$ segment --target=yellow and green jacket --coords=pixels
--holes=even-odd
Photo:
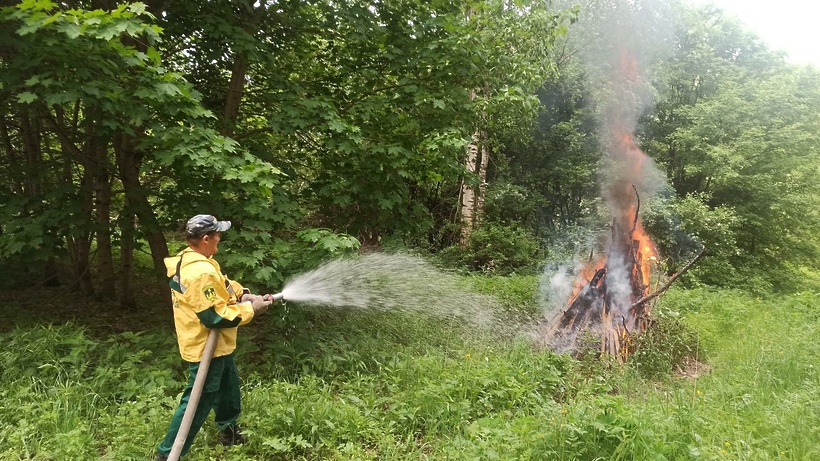
[[[239,283],[228,279],[222,272],[219,265],[214,259],[206,257],[188,247],[175,256],[164,258],[171,287],[174,317],[181,357],[187,362],[200,362],[210,328],[220,328],[220,337],[213,357],[225,356],[232,353],[236,346],[237,326],[249,323],[255,315],[252,306],[249,302],[238,303],[237,298],[241,297],[244,289]]]

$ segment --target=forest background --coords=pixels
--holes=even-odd
[[[234,2],[133,4],[77,3],[72,10],[49,2],[26,2],[4,9],[1,140],[3,177],[0,246],[3,265],[29,283],[56,283],[57,264],[69,265],[74,273],[61,282],[131,307],[134,252],[149,253],[163,280],[162,259],[178,249],[182,224],[192,215],[206,211],[235,224],[225,241],[222,262],[228,272],[259,287],[278,287],[287,276],[344,251],[398,244],[445,256],[474,270],[502,272],[532,270],[556,253],[556,242],[585,243],[583,233],[602,221],[599,181],[605,92],[613,90],[600,76],[613,57],[603,55],[597,35],[624,18],[624,4],[600,2],[582,20],[571,34],[580,9],[524,3],[362,3],[288,2],[269,5]],[[652,28],[635,26],[621,44],[634,47],[651,100],[636,126],[637,141],[668,179],[654,202],[644,206],[646,223],[673,269],[702,243],[711,255],[692,272],[691,282],[763,291],[795,289],[805,278],[800,269],[817,267],[817,75],[814,67],[791,65],[735,21],[710,6],[694,9],[674,3],[641,7]],[[100,281],[91,284],[92,266]]]
[[[588,251],[609,218],[600,191],[607,98],[614,89],[605,77],[618,66],[621,49],[630,49],[643,74],[635,83],[635,139],[662,173],[653,194],[641,197],[644,224],[657,243],[666,273],[676,272],[705,245],[709,255],[678,281],[685,305],[722,305],[728,319],[764,298],[777,299],[784,318],[797,316],[811,329],[792,336],[795,341],[818,328],[813,294],[818,288],[818,147],[820,143],[820,73],[812,66],[794,65],[717,8],[676,2],[591,1],[581,5],[527,1],[245,1],[53,2],[2,2],[0,21],[0,265],[4,290],[22,293],[22,308],[5,307],[6,325],[87,317],[88,304],[118,332],[171,321],[162,314],[168,294],[163,258],[183,248],[181,227],[192,214],[210,213],[235,224],[221,244],[218,259],[228,274],[257,290],[277,290],[290,277],[331,259],[371,251],[412,251],[475,279],[533,317],[545,314],[534,296],[542,269]],[[75,376],[65,363],[95,363],[105,341],[73,325],[66,330],[14,330],[5,338],[34,354],[37,344],[75,344],[56,356],[58,382],[77,384],[89,369]],[[266,442],[271,456],[337,456],[351,439],[359,457],[390,457],[379,437],[358,443],[351,426],[323,442],[318,429]],[[62,434],[59,427],[31,428],[14,417],[9,434],[23,434],[22,440],[0,439],[18,459],[46,459],[50,450],[88,451],[93,441],[54,445],[45,434]],[[455,437],[423,417],[388,412],[397,426],[404,437],[400,456],[450,453],[434,441]],[[337,391],[321,379],[337,372],[321,359],[276,351],[282,361],[303,369],[304,377],[275,369],[280,387],[305,386],[318,393]],[[612,420],[623,431],[587,440],[580,431],[564,460],[628,454],[616,441],[637,427]],[[556,372],[555,383],[529,383],[560,401],[582,392],[563,381],[577,365],[512,349],[504,354],[524,354],[522,368],[537,363]],[[500,449],[501,427],[470,426],[483,415],[475,406],[453,424],[459,436],[474,437],[476,454]],[[142,401],[144,389],[166,404],[161,389],[175,381],[154,370],[152,384],[94,392],[116,403]],[[792,452],[795,459],[810,459],[812,434],[795,428],[793,452],[778,448],[754,452],[761,460]],[[281,333],[300,321],[322,325],[330,314],[290,312],[269,327]],[[684,444],[663,456],[680,459],[715,444],[714,457],[730,447],[684,436]],[[4,381],[43,372],[29,370],[26,355],[6,356]],[[142,352],[167,347],[160,335],[117,340],[142,342]],[[118,419],[90,405],[76,412],[80,420]],[[817,375],[795,362],[810,385],[806,399],[818,392]],[[506,412],[507,388],[483,409]],[[417,338],[398,337],[385,343],[415,348]],[[136,455],[96,448],[117,460]],[[142,366],[141,358],[115,373],[128,373]],[[468,346],[444,343],[442,355]],[[517,363],[502,354],[496,365]],[[715,333],[715,343],[732,337]],[[156,427],[143,434],[150,442]],[[631,32],[611,37],[610,30]]]

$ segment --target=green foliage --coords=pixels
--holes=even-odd
[[[471,281],[476,290],[491,295],[500,301],[508,312],[516,317],[531,318],[542,314],[538,301],[538,288],[539,278],[535,276],[524,276],[520,275],[512,277],[489,276],[485,277],[473,277]]]
[[[493,219],[497,217],[503,222],[513,219],[520,225],[531,227],[536,235],[549,235],[574,223],[590,214],[589,200],[598,194],[596,179],[596,166],[600,156],[591,97],[592,90],[580,63],[569,61],[559,67],[557,75],[547,80],[536,92],[541,104],[536,123],[526,135],[504,136],[502,154],[493,163],[488,175],[492,180],[487,199],[487,214]]]
[[[741,291],[672,289],[662,298],[660,310],[680,312],[673,322],[665,316],[645,334],[631,365],[623,367],[591,357],[579,361],[553,354],[520,340],[506,340],[419,313],[325,310],[286,306],[287,312],[274,310],[241,330],[237,356],[243,381],[243,426],[251,439],[247,445],[227,449],[216,446],[216,429],[209,420],[188,456],[191,460],[306,459],[553,459],[557,460],[704,459],[812,459],[818,455],[814,429],[820,422],[815,403],[820,394],[818,374],[818,296],[810,292],[761,300]],[[75,325],[20,328],[0,334],[0,340],[8,346],[0,353],[0,455],[4,459],[143,459],[150,456],[165,430],[185,378],[171,332],[163,329],[98,337]],[[668,374],[670,358],[693,333],[709,351],[698,356],[701,368],[687,367],[684,374]],[[483,289],[525,302],[535,279],[487,277]]]
[[[353,255],[361,245],[356,239],[348,235],[334,233],[327,229],[306,229],[297,233],[295,239],[287,240],[272,237],[269,233],[251,230],[233,230],[224,234],[225,242],[217,257],[223,264],[226,271],[234,278],[255,291],[263,290],[272,291],[278,290],[290,276],[312,269],[329,260]]]
[[[62,258],[80,268],[88,257],[79,248],[112,237],[115,247],[131,230],[133,212],[139,214],[137,236],[148,240],[157,258],[164,254],[163,233],[175,232],[190,215],[207,211],[234,222],[237,235],[225,264],[254,284],[277,285],[290,273],[351,250],[355,244],[329,235],[350,235],[367,248],[390,236],[416,242],[426,239],[435,252],[455,241],[459,186],[465,179],[465,147],[475,132],[486,133],[490,158],[484,216],[489,224],[466,251],[448,250],[444,257],[474,270],[508,273],[534,265],[530,234],[548,240],[593,218],[597,213],[600,101],[605,89],[578,57],[587,53],[589,28],[571,27],[580,14],[576,6],[564,10],[539,2],[382,2],[377,5],[328,1],[244,4],[222,0],[209,2],[124,3],[106,11],[86,2],[27,1],[0,9],[0,41],[5,44],[0,75],[0,176],[6,178],[0,186],[0,265],[15,267],[28,260],[27,276]],[[661,41],[678,51],[663,62],[647,61],[657,103],[642,119],[635,137],[665,172],[676,194],[670,215],[659,217],[660,241],[673,269],[683,262],[695,243],[706,244],[710,256],[692,271],[694,283],[787,291],[798,289],[799,270],[816,266],[820,249],[816,236],[818,100],[817,70],[790,66],[740,25],[713,8],[676,5],[662,12],[674,15],[676,29]],[[624,4],[591,5],[588,10],[618,19]],[[298,237],[304,229],[330,229],[319,243]],[[643,3],[632,8],[651,15],[661,11]]]
[[[2,392],[0,410],[2,431],[0,457],[12,460],[19,456],[61,459],[99,459],[99,440],[108,440],[107,422],[113,419],[109,409],[116,413],[118,408],[136,407],[127,423],[136,429],[141,421],[158,416],[160,407],[173,405],[174,397],[165,395],[168,390],[179,386],[181,366],[173,356],[155,352],[175,349],[173,337],[125,333],[104,341],[93,339],[83,330],[71,325],[59,327],[36,327],[25,330],[15,330],[0,337],[9,348],[0,353]],[[131,443],[148,442],[145,438],[131,438]],[[127,439],[125,432],[118,437]]]
[[[163,237],[195,213],[207,212],[235,221],[237,231],[271,235],[236,238],[277,250],[277,255],[253,246],[237,247],[256,255],[234,263],[240,272],[259,282],[273,283],[295,264],[259,265],[261,260],[297,251],[312,265],[332,238],[306,247],[297,235],[301,229],[326,228],[335,233],[352,235],[369,245],[390,234],[414,237],[424,235],[457,205],[448,191],[457,189],[464,175],[463,158],[470,135],[478,128],[513,133],[531,122],[537,105],[532,92],[555,68],[546,53],[574,13],[551,10],[543,2],[481,2],[474,4],[416,1],[379,3],[292,2],[283,5],[200,2],[194,7],[175,3],[125,3],[110,10],[93,9],[97,4],[24,1],[2,9],[3,72],[0,78],[0,105],[9,116],[3,118],[0,171],[8,179],[0,190],[4,202],[21,202],[0,217],[0,255],[42,261],[67,254],[79,268],[86,256],[74,250],[74,237],[84,246],[95,237],[117,239],[131,232],[132,214],[139,214],[137,236],[149,241],[156,260],[166,255]],[[48,208],[60,216],[45,216]],[[493,72],[476,72],[482,65]],[[110,216],[121,217],[114,226]]]
[[[455,246],[447,248],[437,255],[447,265],[458,267],[465,267],[469,270],[502,275],[514,273],[524,273],[533,271],[543,259],[538,240],[528,232],[516,226],[507,226],[490,223],[475,229],[470,235],[468,244],[463,247]]]
[[[646,150],[663,167],[677,194],[682,200],[680,210],[710,250],[710,258],[698,275],[705,283],[754,288],[765,291],[770,287],[786,292],[795,290],[796,268],[802,265],[815,266],[818,259],[818,248],[814,230],[818,227],[817,216],[813,211],[818,193],[815,165],[818,127],[817,106],[820,97],[816,69],[787,66],[781,57],[762,46],[739,24],[713,8],[703,7],[679,12],[682,23],[674,38],[680,52],[658,67],[656,86],[660,90],[658,106],[645,120],[641,128]]]
[[[629,357],[629,363],[643,376],[649,379],[668,377],[674,372],[683,370],[699,360],[705,361],[706,357],[700,349],[696,332],[690,328],[674,314],[662,312],[649,321],[645,329],[634,337],[630,348],[635,348]]]
[[[181,74],[162,66],[156,46],[161,42],[159,28],[144,4],[122,4],[112,11],[69,9],[52,2],[24,2],[0,11],[2,41],[8,45],[1,77],[0,103],[9,117],[3,117],[4,150],[9,163],[0,165],[9,178],[0,193],[11,206],[1,211],[0,255],[40,261],[67,255],[77,264],[76,245],[98,232],[112,233],[111,215],[134,213],[139,201],[139,178],[125,178],[127,169],[137,175],[146,152],[155,153],[160,166],[190,160],[189,169],[196,165],[228,172],[220,176],[241,184],[254,182],[254,188],[271,187],[271,166],[236,154],[236,145],[205,126],[212,115],[199,104],[199,95]],[[126,198],[111,199],[111,187],[123,187],[117,180],[125,182]],[[155,164],[141,180],[149,185],[157,181]],[[126,139],[133,139],[134,147],[125,151]],[[145,229],[152,221],[143,214]],[[94,209],[96,205],[100,214],[95,223]],[[181,178],[179,182],[190,187],[191,183]]]
[[[88,110],[99,111],[106,119],[100,128],[112,133],[120,130],[130,132],[144,126],[162,131],[155,123],[158,112],[179,121],[189,118],[200,118],[210,115],[196,104],[196,94],[179,73],[170,72],[161,66],[154,47],[160,39],[158,26],[148,23],[152,18],[143,4],[123,4],[113,11],[72,9],[62,10],[53,2],[24,2],[17,6],[3,8],[1,19],[8,25],[18,24],[18,29],[7,29],[4,38],[13,45],[14,52],[4,75],[4,90],[9,91],[23,91],[16,102],[35,107],[35,100],[44,103],[47,108],[83,102]],[[142,38],[148,46],[147,52],[140,51],[138,47],[123,40],[123,35]],[[81,62],[76,56],[85,56]]]
[[[531,229],[536,230],[538,204],[534,198],[529,196],[527,191],[524,187],[498,182],[488,188],[485,200],[484,217],[487,221],[509,226],[516,225]]]
[[[441,2],[383,2],[376,6],[363,3],[295,2],[274,7],[266,4],[238,8],[231,2],[219,1],[198,9],[171,4],[159,20],[171,42],[196,42],[196,47],[168,49],[168,57],[203,94],[203,103],[215,112],[224,110],[226,76],[238,71],[237,63],[247,62],[242,108],[236,120],[224,120],[254,155],[275,165],[288,175],[285,186],[289,193],[298,194],[299,209],[307,215],[306,227],[326,227],[370,241],[392,233],[420,235],[432,226],[431,209],[443,205],[440,193],[461,180],[466,142],[479,121],[477,115],[488,107],[506,116],[510,125],[534,108],[529,90],[540,82],[551,66],[543,53],[559,30],[565,16],[551,11],[538,2],[510,5],[500,1],[472,4],[470,21],[464,4]],[[469,90],[486,87],[487,98],[470,99]],[[493,67],[493,73],[476,73],[479,63]]]
[[[708,255],[689,271],[680,283],[692,285],[704,284],[715,285],[742,286],[752,290],[765,291],[769,285],[760,285],[761,280],[752,276],[749,271],[742,271],[732,266],[731,262],[737,251],[737,236],[740,226],[737,214],[732,208],[725,206],[711,207],[707,204],[709,197],[702,194],[692,194],[684,198],[673,198],[668,206],[658,206],[644,214],[645,227],[658,247],[660,254],[669,259],[668,263],[671,271],[676,271],[693,258],[705,247]]]
[[[349,235],[343,235],[335,234],[327,229],[308,229],[297,233],[297,239],[301,244],[302,248],[296,250],[308,253],[303,256],[306,267],[311,267],[332,258],[337,258],[341,256],[350,255],[358,249],[361,244]]]

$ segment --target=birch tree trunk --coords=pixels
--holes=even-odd
[[[480,132],[480,140],[482,141],[479,145],[480,160],[478,163],[478,169],[477,173],[479,178],[478,191],[476,198],[476,202],[474,216],[474,225],[476,226],[481,223],[483,217],[483,213],[487,187],[487,183],[486,179],[489,160],[489,151],[486,140],[487,138],[486,132]]]
[[[473,229],[476,204],[476,189],[466,176],[462,181],[461,194],[461,243],[466,244]],[[480,136],[477,130],[473,135],[471,143],[468,146],[466,165],[467,174],[471,175],[475,173],[479,155],[479,140]]]
[[[468,149],[465,165],[469,175],[476,175],[479,181],[476,186],[466,178],[462,181],[461,192],[461,245],[466,244],[473,230],[480,222],[483,211],[486,188],[486,175],[489,157],[486,140],[487,133],[479,128],[473,134]],[[475,89],[470,94],[471,101],[477,97]]]

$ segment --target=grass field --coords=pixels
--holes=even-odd
[[[733,290],[670,290],[658,308],[694,336],[696,360],[676,369],[663,360],[676,341],[661,338],[643,345],[653,350],[623,367],[590,357],[577,360],[534,347],[529,340],[500,338],[464,327],[460,322],[411,313],[392,313],[310,308],[275,309],[241,331],[237,360],[243,380],[243,426],[251,441],[242,447],[224,448],[216,445],[216,431],[211,420],[199,435],[187,460],[495,460],[704,460],[820,460],[820,345],[820,297],[810,293],[760,299]],[[113,314],[98,304],[99,315],[72,308],[67,316],[75,321],[22,321],[27,316],[9,317],[0,339],[0,460],[149,460],[169,421],[185,377],[170,324],[163,311]],[[502,295],[511,311],[530,313],[535,309],[528,297],[535,279],[496,279],[484,281],[482,289]]]

